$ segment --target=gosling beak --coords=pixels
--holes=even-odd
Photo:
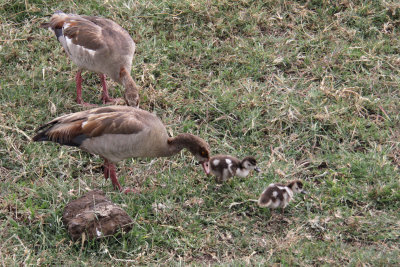
[[[205,173],[207,174],[205,175],[209,175],[210,171],[208,161],[204,161],[206,162],[201,162],[201,164]]]
[[[308,192],[304,190],[301,190],[301,193],[304,194],[308,194]]]
[[[254,171],[260,173],[258,172],[262,172],[261,171],[259,167],[255,167]]]

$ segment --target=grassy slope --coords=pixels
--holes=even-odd
[[[137,264],[178,263],[274,263],[307,265],[320,264],[344,264],[399,265],[400,206],[399,169],[400,160],[399,127],[400,6],[394,1],[318,1],[230,1],[87,1],[83,4],[70,1],[18,1],[0,0],[0,194],[0,262],[4,265],[19,262],[34,264],[124,264],[127,259]],[[105,182],[101,172],[101,160],[75,149],[49,144],[30,143],[24,134],[31,136],[38,125],[58,115],[81,110],[75,103],[75,67],[66,57],[61,47],[50,33],[37,27],[55,10],[108,17],[116,21],[131,33],[138,46],[132,72],[141,87],[141,108],[157,112],[172,133],[190,132],[203,137],[210,143],[213,153],[226,153],[241,156],[254,154],[259,160],[264,173],[244,179],[235,179],[219,188],[212,179],[206,178],[187,152],[169,159],[147,160],[128,160],[120,164],[119,176],[123,185],[141,187],[142,194],[125,196],[114,192],[109,181]],[[71,243],[60,220],[65,204],[89,190],[100,187],[117,203],[121,204],[135,220],[134,230],[118,238],[83,244]],[[269,182],[289,180],[293,178],[305,179],[310,196],[296,198],[283,215],[259,208],[247,199],[256,199]],[[99,103],[99,78],[94,74],[84,73],[84,100]],[[155,203],[163,203],[166,209],[156,210],[151,207]],[[115,96],[121,95],[121,87],[113,83]],[[232,202],[245,202],[231,208]]]

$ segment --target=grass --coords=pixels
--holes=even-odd
[[[399,32],[400,6],[396,1],[329,1],[321,0],[299,1],[165,1],[48,1],[34,0],[18,1],[0,0],[0,261],[1,265],[156,265],[160,264],[281,265],[338,265],[399,266],[400,206],[400,135],[399,98],[400,36]],[[38,126],[56,116],[81,110],[75,103],[75,66],[68,59],[53,35],[38,27],[56,10],[84,14],[98,15],[112,19],[129,31],[137,44],[132,75],[141,87],[141,108],[156,112],[171,133],[190,132],[206,139],[214,152],[239,156],[254,155],[263,171],[244,179],[233,179],[219,188],[213,179],[205,177],[188,152],[166,159],[143,159],[127,160],[118,166],[122,185],[141,187],[142,194],[122,195],[113,191],[111,183],[103,178],[100,159],[73,148],[29,141]],[[64,205],[89,190],[100,188],[135,219],[133,230],[118,237],[81,244],[71,242],[61,221]],[[294,179],[304,179],[309,195],[296,198],[283,214],[259,208],[248,199],[256,199],[269,183]],[[100,82],[96,74],[84,72],[83,100],[100,104]],[[108,80],[113,96],[121,96],[122,88]]]

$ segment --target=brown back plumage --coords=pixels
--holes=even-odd
[[[50,28],[55,32],[57,37],[61,35],[71,39],[72,43],[91,50],[99,50],[103,47],[105,48],[114,47],[110,52],[114,51],[121,54],[134,52],[134,43],[128,32],[119,25],[111,20],[104,18],[92,16],[83,16],[72,14],[66,14],[61,12],[57,12],[50,17],[50,22],[41,24],[41,28]],[[130,66],[125,66],[129,72],[130,70]]]
[[[187,148],[203,166],[203,169],[208,173],[209,148],[208,144],[201,138],[188,133],[178,135],[172,138],[168,138],[168,134],[160,119],[154,115],[144,110],[126,106],[108,106],[79,112],[59,117],[40,127],[33,139],[35,141],[52,141],[65,145],[76,146],[90,153],[99,155],[112,162],[117,162],[124,159],[134,157],[165,157],[174,155],[184,148]]]
[[[79,146],[85,138],[90,138],[108,134],[131,134],[141,132],[146,126],[146,124],[153,120],[159,120],[157,117],[145,111],[130,107],[118,106],[108,106],[84,111],[62,116],[57,118],[38,128],[37,133],[33,138],[33,141],[51,141],[66,145]]]

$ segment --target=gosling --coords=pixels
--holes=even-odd
[[[253,171],[260,172],[260,169],[256,165],[257,163],[255,158],[250,156],[245,158],[241,161],[237,158],[227,155],[216,155],[218,156],[211,157],[209,161],[209,165],[210,173],[216,177],[217,183],[221,183],[234,176],[245,177],[249,175],[250,171],[255,170]]]
[[[299,180],[293,180],[286,185],[275,183],[270,184],[263,192],[260,197],[257,204],[261,207],[266,207],[274,209],[279,208],[284,209],[289,203],[293,198],[294,193],[301,193],[306,194],[307,192],[303,190],[303,182]]]

